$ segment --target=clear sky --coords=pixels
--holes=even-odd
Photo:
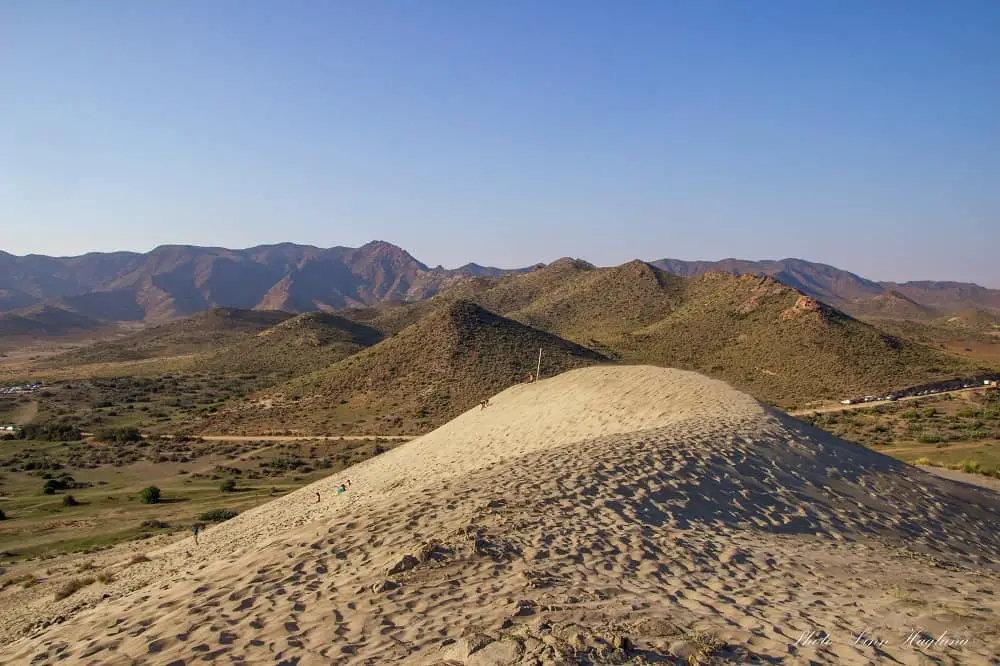
[[[430,265],[477,263],[511,267],[573,255],[604,266],[632,259],[802,258],[830,263],[876,279],[955,279],[1000,288],[1000,0],[433,0],[3,0],[0,4],[0,248],[13,253],[76,254],[94,250],[146,250],[166,242],[237,247],[286,241],[328,246],[388,239]]]

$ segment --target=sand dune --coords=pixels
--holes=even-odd
[[[991,664],[1000,650],[1000,494],[934,476],[803,425],[718,382],[687,372],[641,366],[578,369],[535,384],[514,386],[428,435],[206,531],[197,547],[188,539],[150,554],[150,563],[117,567],[117,581],[98,589],[88,588],[61,602],[39,599],[4,611],[2,663],[190,664],[213,660],[222,663],[346,664],[419,663],[479,664],[672,663]],[[349,476],[352,491],[338,496],[333,489]]]

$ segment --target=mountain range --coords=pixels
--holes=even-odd
[[[78,315],[73,325],[85,328],[100,322],[125,321],[159,323],[218,307],[295,312],[330,311],[396,301],[416,301],[430,297],[468,278],[487,278],[536,270],[540,265],[517,269],[499,269],[470,263],[455,269],[427,266],[402,249],[386,241],[373,241],[358,248],[342,247],[325,248],[287,243],[238,250],[180,245],[162,246],[147,253],[124,252],[92,253],[76,257],[16,256],[0,251],[0,313],[19,315],[42,306],[61,309]],[[814,298],[853,314],[874,317],[908,317],[941,316],[970,308],[1000,315],[1000,291],[960,282],[875,282],[835,267],[794,258],[775,261],[724,260],[713,262],[661,259],[650,263],[672,274],[693,278],[709,272],[767,275]]]
[[[713,272],[682,278],[639,260],[605,269],[578,260],[565,259],[526,273],[469,279],[424,301],[349,309],[321,320],[302,314],[223,351],[208,349],[192,365],[226,374],[252,372],[260,389],[238,404],[229,405],[195,428],[196,432],[253,433],[290,430],[313,433],[374,430],[391,434],[422,432],[445,421],[535,370],[540,348],[543,376],[594,363],[650,364],[694,370],[723,379],[777,405],[788,408],[808,402],[888,390],[976,371],[971,363],[886,333],[769,277]],[[104,361],[113,347],[145,346],[151,330],[105,346]],[[306,336],[288,330],[291,325],[305,326]],[[170,331],[180,325],[174,322],[152,330]]]

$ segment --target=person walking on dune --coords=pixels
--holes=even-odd
[[[198,538],[199,526],[195,523],[192,528],[194,540],[196,545],[198,545]]]

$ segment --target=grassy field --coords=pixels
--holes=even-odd
[[[147,538],[172,531],[189,531],[205,512],[222,508],[242,511],[394,447],[401,442],[380,440],[265,442],[188,441],[158,438],[133,442],[107,443],[94,441],[60,442],[21,440],[0,440],[0,507],[6,519],[0,521],[0,559],[8,562],[73,552],[93,552],[122,541]],[[141,490],[152,485],[161,490],[160,502],[149,504],[140,500]],[[221,486],[231,480],[236,488],[226,491]],[[46,484],[62,487],[47,495]]]
[[[69,422],[85,431],[95,431],[102,428],[132,426],[154,433],[173,432],[179,424],[213,412],[228,400],[241,397],[254,389],[255,376],[245,374],[228,376],[189,372],[148,377],[123,376],[113,377],[94,377],[75,380],[60,380],[48,383],[41,392],[14,398],[0,399],[0,421],[8,420],[25,424],[27,415],[36,422]]]
[[[801,418],[809,423],[838,436],[864,445],[910,463],[932,465],[991,475],[1000,476],[1000,393],[995,390],[928,397],[867,408],[822,413]]]

